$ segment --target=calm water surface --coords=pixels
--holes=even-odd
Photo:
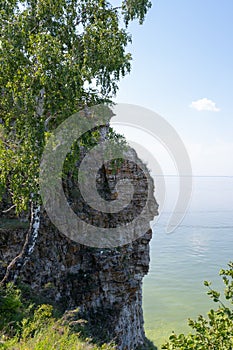
[[[205,314],[210,308],[216,306],[206,294],[206,289],[203,285],[203,280],[212,280],[214,288],[221,290],[223,285],[218,273],[222,267],[226,267],[229,260],[233,260],[233,178],[225,179],[221,178],[211,179],[195,179],[195,185],[192,202],[189,210],[181,225],[171,234],[166,234],[165,229],[169,214],[164,211],[158,221],[153,223],[153,238],[151,244],[151,254],[150,273],[144,278],[143,303],[146,334],[159,348],[173,330],[177,333],[190,331],[187,322],[188,317],[195,318],[200,314]]]

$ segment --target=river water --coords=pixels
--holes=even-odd
[[[183,221],[173,233],[167,234],[165,230],[169,215],[169,204],[157,219],[152,223],[153,235],[150,248],[151,261],[149,274],[144,278],[143,295],[143,304],[146,334],[160,350],[161,344],[168,338],[172,331],[178,333],[190,331],[187,325],[187,318],[195,318],[200,314],[205,315],[210,308],[218,306],[206,295],[207,288],[202,285],[204,280],[213,281],[213,287],[219,290],[223,290],[223,284],[221,279],[218,275],[219,270],[226,267],[228,262],[233,259],[233,177],[199,177],[194,179],[194,187],[191,204]],[[177,183],[177,179],[168,179],[168,187],[172,188]]]

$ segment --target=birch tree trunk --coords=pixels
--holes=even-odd
[[[37,200],[38,194],[31,193],[30,198],[31,196],[30,215],[30,224],[29,229],[26,235],[24,244],[22,249],[20,253],[10,262],[8,266],[4,277],[0,283],[0,285],[8,283],[10,281],[16,282],[19,276],[22,269],[30,259],[30,257],[34,251],[38,236],[39,232],[40,225],[41,207]],[[36,106],[35,117],[38,121],[42,117],[44,110],[44,100],[45,90],[46,89],[42,88],[36,100]],[[38,142],[35,143],[38,145]]]

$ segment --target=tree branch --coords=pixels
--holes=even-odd
[[[7,213],[16,207],[15,203],[14,205],[13,205],[9,208],[5,210],[4,210],[1,212],[5,214],[6,213]]]
[[[41,117],[43,115],[44,109],[44,102],[45,88],[43,87],[40,91],[39,95],[36,99],[37,104],[36,109],[36,115],[37,117]]]
[[[47,131],[48,131],[49,127],[48,129],[48,125],[51,119],[55,118],[56,114],[56,113],[53,115],[51,115],[45,120],[44,125],[44,130]]]

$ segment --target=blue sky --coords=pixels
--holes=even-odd
[[[153,110],[161,115],[175,128],[182,138],[190,155],[194,175],[233,175],[233,0],[154,0],[152,8],[148,14],[144,24],[140,26],[136,23],[131,24],[129,29],[133,37],[133,44],[128,47],[133,56],[132,69],[131,74],[121,81],[115,101],[140,105]],[[209,107],[213,110],[201,110]]]

